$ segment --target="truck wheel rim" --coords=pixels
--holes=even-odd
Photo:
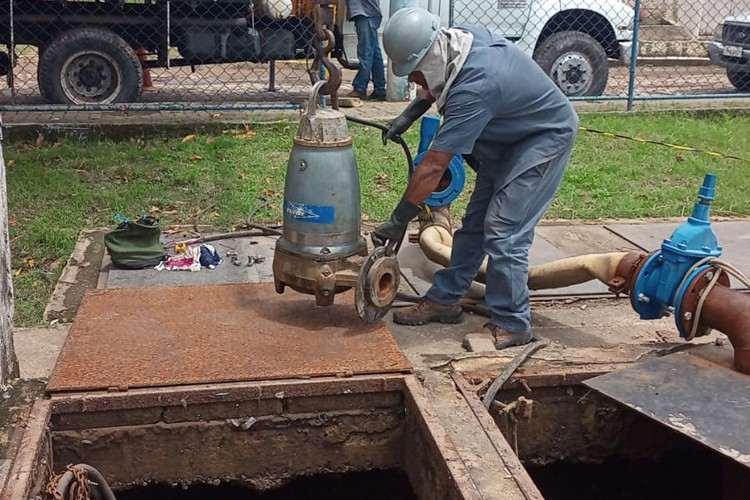
[[[122,86],[122,73],[119,66],[113,58],[105,53],[97,51],[78,52],[69,58],[63,64],[60,76],[63,91],[68,99],[75,104],[97,103],[104,104],[113,102],[119,94]]]
[[[566,53],[556,59],[552,67],[551,76],[566,95],[582,95],[591,88],[593,77],[593,68],[589,60],[583,54],[577,53]]]

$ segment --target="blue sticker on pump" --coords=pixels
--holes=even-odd
[[[285,199],[285,214],[292,219],[300,221],[321,224],[330,224],[334,222],[335,218],[335,206],[324,206],[296,203]]]

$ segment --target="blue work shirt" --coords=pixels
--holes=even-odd
[[[567,98],[537,64],[510,41],[483,28],[475,27],[456,27],[472,34],[474,38],[469,54],[456,79],[448,90],[448,96],[441,112],[445,120],[430,148],[437,151],[466,155],[470,166],[475,169],[493,169],[488,171],[496,180],[496,186],[503,186],[533,167],[554,158],[572,146],[578,129],[579,119]]]
[[[379,4],[379,0],[347,0],[347,6],[348,10],[347,19],[351,20],[356,16],[362,15],[368,17],[374,17],[383,16]]]

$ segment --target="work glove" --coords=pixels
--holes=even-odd
[[[383,134],[383,143],[386,144],[388,140],[392,140],[396,141],[400,135],[407,131],[413,123],[417,120],[431,108],[432,102],[419,96],[413,100],[401,114],[397,116],[389,126],[389,130]]]
[[[393,212],[389,221],[382,224],[375,229],[371,235],[372,242],[376,247],[383,246],[387,246],[387,253],[392,254],[400,244],[404,237],[407,229],[408,223],[421,212],[421,207],[412,204],[403,197]]]

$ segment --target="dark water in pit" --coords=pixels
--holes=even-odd
[[[571,463],[562,462],[544,466],[525,466],[546,500],[592,500],[596,499],[617,500],[719,500],[723,499],[722,488],[722,467],[719,459],[704,453],[699,454],[683,453],[660,461],[644,460],[631,460],[612,458],[601,464]]]
[[[278,489],[261,493],[238,484],[204,485],[192,485],[186,490],[181,487],[174,488],[167,485],[155,485],[130,489],[116,492],[117,500],[211,500],[215,499],[228,500],[417,500],[406,476],[400,471],[370,471],[354,473],[321,475],[299,478]]]

